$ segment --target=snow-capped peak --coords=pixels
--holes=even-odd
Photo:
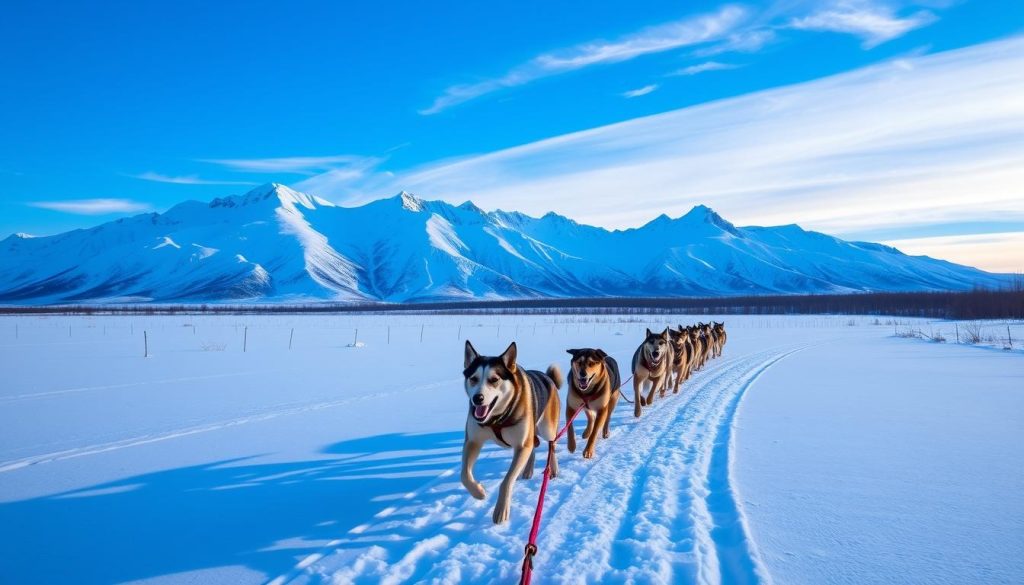
[[[296,191],[284,185],[277,183],[267,183],[240,195],[214,199],[208,206],[213,207],[241,207],[267,204],[289,208],[302,207],[308,209],[314,209],[318,207],[334,207],[334,204],[321,198]]]
[[[418,212],[423,210],[425,202],[414,195],[403,190],[399,194],[397,197],[401,202],[403,208],[410,211]]]

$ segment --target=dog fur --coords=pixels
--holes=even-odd
[[[727,338],[727,334],[724,326],[724,322],[716,323],[713,322],[713,331],[716,343],[714,357],[720,357],[723,351]]]
[[[634,416],[641,417],[641,406],[650,406],[653,402],[655,392],[659,390],[664,396],[664,389],[667,384],[673,359],[669,328],[667,327],[662,333],[658,334],[647,329],[645,340],[636,350],[632,359],[632,364],[634,395]],[[642,389],[646,384],[650,384],[650,389],[645,401],[641,395]]]
[[[587,424],[581,436],[588,441],[582,455],[587,460],[594,456],[596,442],[600,430],[603,438],[608,438],[610,419],[619,398],[620,374],[617,362],[600,349],[583,348],[566,350],[572,356],[568,377],[569,383],[566,404],[566,419],[569,420],[572,414],[586,400],[585,414],[587,418]],[[576,437],[572,422],[568,426],[568,451],[573,454],[576,449]]]
[[[483,500],[486,495],[484,488],[474,477],[473,468],[483,446],[488,440],[513,449],[512,463],[501,485],[492,517],[494,523],[499,524],[509,520],[511,498],[516,479],[521,475],[527,479],[532,477],[535,460],[535,449],[541,440],[552,442],[557,434],[560,411],[558,390],[562,383],[561,371],[554,363],[544,372],[521,369],[517,363],[517,347],[515,341],[498,357],[481,356],[467,339],[465,347],[464,366],[465,389],[469,402],[462,459],[461,481],[472,496]],[[557,460],[552,448],[548,453],[552,479],[558,472]]]
[[[693,347],[686,329],[681,324],[678,329],[669,331],[673,349],[672,379],[673,389],[673,394],[678,393],[681,383],[688,379],[690,374],[690,366],[693,356]]]

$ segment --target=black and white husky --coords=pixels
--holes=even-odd
[[[465,388],[469,402],[462,459],[461,481],[473,498],[482,499],[486,496],[483,486],[474,478],[473,468],[484,443],[489,440],[501,446],[513,449],[512,463],[501,485],[492,518],[495,523],[502,523],[508,520],[514,483],[521,474],[524,479],[532,477],[535,459],[535,449],[541,440],[552,442],[557,434],[560,408],[558,389],[563,381],[559,367],[553,364],[544,372],[522,369],[516,364],[517,348],[514,342],[498,357],[481,356],[467,339],[465,348],[464,365]],[[557,475],[558,468],[554,450],[550,448],[549,453],[552,479]]]

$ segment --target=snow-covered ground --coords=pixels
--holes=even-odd
[[[697,321],[690,316],[404,316],[325,316],[3,317],[0,329],[0,582],[167,583],[515,581],[541,476],[517,484],[510,524],[494,527],[489,520],[496,486],[508,465],[509,451],[488,449],[477,469],[490,494],[484,503],[468,497],[457,476],[466,404],[461,385],[462,342],[468,337],[483,352],[497,353],[515,338],[523,365],[567,364],[568,347],[600,346],[626,365],[645,327]],[[863,583],[1024,583],[1024,325],[981,323],[982,345],[956,345],[954,335],[972,325],[853,317],[728,316],[729,342],[724,355],[686,384],[680,395],[658,402],[638,420],[621,401],[610,440],[598,442],[596,459],[586,461],[560,447],[561,475],[550,484],[536,565],[538,582]],[[943,333],[947,344],[897,336],[910,329]]]

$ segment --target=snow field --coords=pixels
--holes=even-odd
[[[0,526],[5,526],[0,571],[20,582],[38,581],[44,558],[47,579],[97,583],[129,581],[317,582],[493,581],[517,576],[540,476],[517,482],[510,524],[495,527],[489,520],[496,488],[509,463],[509,450],[486,448],[477,470],[489,498],[477,503],[460,486],[457,475],[466,407],[460,380],[462,345],[468,336],[482,352],[498,353],[515,338],[523,365],[541,370],[553,361],[567,368],[569,347],[603,346],[625,367],[645,328],[723,318],[730,332],[726,352],[681,389],[634,420],[628,404],[620,402],[608,441],[599,441],[594,461],[558,449],[563,473],[550,484],[535,570],[542,582],[717,583],[871,582],[881,573],[862,570],[853,582],[831,568],[870,567],[869,555],[884,557],[892,570],[914,568],[929,583],[927,567],[911,558],[877,554],[892,541],[872,537],[871,525],[854,514],[849,484],[829,482],[835,460],[847,463],[850,477],[938,473],[922,461],[978,461],[997,446],[1008,455],[1020,442],[1018,353],[893,337],[894,328],[930,324],[870,317],[682,316],[195,316],[0,318],[0,366],[7,375],[0,389]],[[1006,432],[958,444],[948,434],[934,433],[913,457],[872,457],[877,467],[866,466],[842,440],[853,429],[879,431],[878,408],[835,410],[858,386],[838,384],[818,403],[799,393],[819,388],[832,374],[814,364],[872,366],[880,356],[901,356],[882,368],[870,405],[906,386],[904,378],[934,387],[938,407],[899,409],[877,435],[893,444],[925,423],[918,419],[947,402],[960,410],[980,409]],[[973,500],[957,500],[959,525],[1001,527],[1004,543],[991,551],[1015,546],[1009,527],[1020,518],[1020,498],[1007,498],[1000,517],[986,485],[1012,486],[1017,477],[994,465],[1003,479],[972,470],[980,486]],[[952,559],[984,557],[938,528],[938,507],[915,508],[899,497],[891,505],[922,527],[917,536],[893,531],[922,558],[941,553]],[[833,504],[828,527],[848,540],[809,539],[817,506]],[[917,364],[936,355],[972,365],[923,377]],[[777,424],[792,412],[807,418],[791,422],[818,432],[779,442]],[[993,392],[978,396],[960,376],[987,370]],[[985,561],[989,576],[1020,577],[1019,565]],[[777,465],[792,465],[800,486],[777,480]],[[883,511],[890,502],[884,481],[871,501]],[[798,503],[786,498],[801,486],[809,490]],[[143,357],[141,331],[148,333],[150,358]],[[845,555],[850,540],[863,543],[856,555]]]

